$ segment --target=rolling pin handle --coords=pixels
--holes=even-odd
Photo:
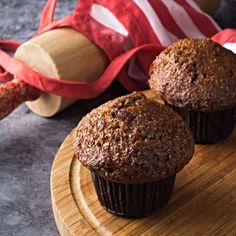
[[[32,101],[37,99],[40,95],[40,91],[37,89],[29,85],[23,81],[18,79],[13,79],[13,80],[6,83],[4,83],[0,84],[0,120],[4,118],[8,115],[17,107],[22,103],[26,101]]]

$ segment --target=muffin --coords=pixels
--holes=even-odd
[[[82,119],[78,125],[73,142],[75,157],[86,167],[91,171],[93,181],[98,198],[102,206],[110,212],[121,216],[132,217],[142,217],[150,215],[162,208],[169,200],[172,194],[176,174],[189,162],[193,155],[194,151],[194,144],[193,137],[190,130],[181,117],[170,108],[145,97],[142,93],[136,92],[108,102],[93,110]]]
[[[154,61],[150,69],[150,78],[149,82],[151,89],[158,93],[167,104],[175,109],[185,120],[194,134],[195,142],[204,144],[209,143],[215,143],[220,141],[227,137],[233,130],[235,123],[235,119],[234,115],[236,110],[236,72],[235,68],[236,56],[235,54],[209,39],[185,39],[174,43],[160,54]]]

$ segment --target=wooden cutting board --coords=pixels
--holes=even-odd
[[[109,213],[101,207],[97,199],[90,175],[89,171],[81,165],[73,156],[72,144],[73,130],[68,136],[60,148],[56,156],[52,167],[51,176],[51,190],[52,206],[56,223],[61,236],[82,235],[90,236],[91,235],[132,235],[136,236],[141,235],[184,235],[188,236],[195,235],[236,235],[236,128],[232,135],[222,143],[211,145],[196,145],[196,151],[192,160],[177,176],[173,196],[168,205],[155,215],[141,219],[129,219],[115,216]],[[153,97],[150,93],[148,96]]]

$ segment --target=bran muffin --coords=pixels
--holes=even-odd
[[[154,61],[150,69],[150,85],[151,89],[158,93],[166,103],[175,109],[187,122],[194,134],[196,143],[215,143],[227,137],[233,129],[235,124],[235,120],[234,116],[236,103],[236,72],[235,67],[236,55],[232,52],[226,49],[209,39],[185,39],[174,43],[160,54]]]
[[[168,202],[172,194],[176,174],[189,162],[193,155],[194,151],[194,142],[191,132],[181,117],[170,108],[145,97],[142,93],[136,92],[108,102],[93,110],[82,119],[78,125],[73,142],[74,152],[79,161],[91,171],[92,177],[97,195],[102,206],[112,213],[123,216],[130,217],[142,217],[152,214],[158,210]]]

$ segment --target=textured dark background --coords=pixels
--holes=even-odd
[[[58,148],[67,135],[76,125],[83,115],[101,103],[124,92],[118,84],[113,84],[111,88],[102,96],[96,100],[86,101],[80,101],[60,114],[50,119],[42,118],[30,112],[26,106],[22,105],[7,118],[0,122],[0,236],[10,236],[14,235],[31,236],[49,236],[58,235],[52,214],[50,198],[50,184],[49,186],[51,164]],[[36,32],[38,25],[40,14],[46,1],[44,0],[0,0],[0,38],[24,41]],[[217,20],[224,27],[228,26],[236,28],[236,1],[230,0],[223,2],[220,9],[215,16]],[[69,14],[77,2],[76,0],[60,0],[56,12],[56,18]]]

